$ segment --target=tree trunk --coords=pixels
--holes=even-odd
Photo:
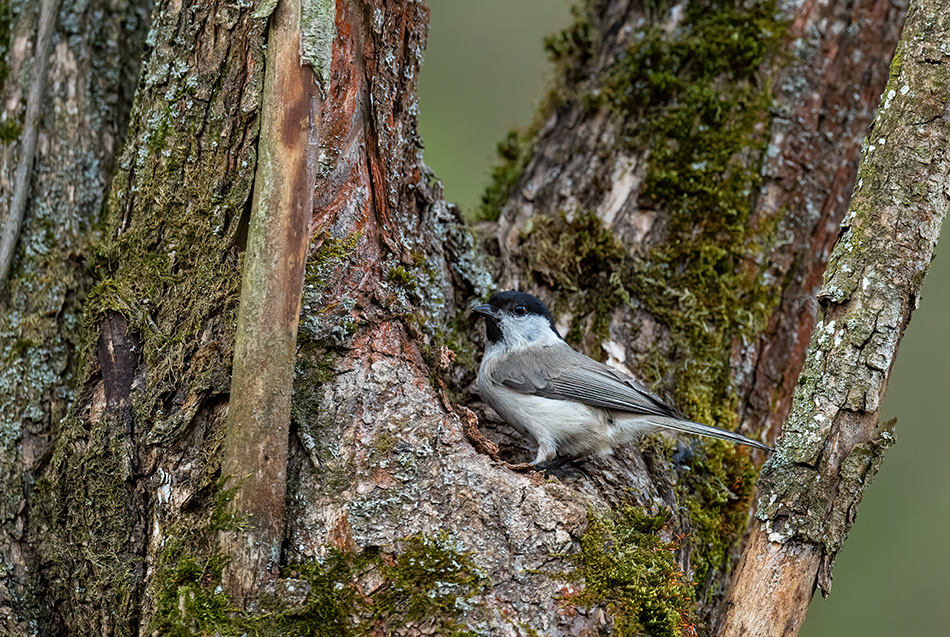
[[[56,17],[44,93],[41,102],[36,153],[31,168],[31,189],[15,258],[0,301],[0,422],[3,441],[0,468],[0,545],[3,559],[0,587],[0,633],[9,635],[56,634],[66,627],[46,632],[52,599],[38,581],[37,529],[32,511],[37,477],[49,463],[54,433],[82,389],[82,365],[88,366],[89,345],[82,347],[83,304],[91,286],[91,264],[103,206],[126,129],[148,25],[148,7],[143,1],[120,4],[94,1],[62,4]],[[8,220],[13,199],[14,174],[24,154],[20,140],[28,93],[35,71],[36,26],[41,2],[9,4],[0,3],[0,82],[4,97],[0,131],[0,219]],[[87,538],[74,538],[76,548]],[[78,491],[70,499],[84,498]]]
[[[854,182],[859,152],[887,77],[887,65],[898,39],[905,6],[879,2],[786,3],[727,4],[713,11],[700,3],[683,3],[656,17],[632,3],[598,3],[569,31],[548,44],[562,68],[562,79],[528,136],[510,140],[509,162],[496,172],[496,185],[512,195],[499,209],[488,196],[483,213],[500,213],[497,225],[485,229],[496,237],[505,287],[527,288],[554,302],[568,340],[591,355],[627,369],[665,393],[691,418],[774,440],[788,412],[815,319],[815,295]],[[597,464],[622,477],[619,484],[676,485],[676,496],[665,501],[674,511],[673,529],[690,536],[677,557],[699,584],[700,616],[706,620],[721,597],[743,528],[753,480],[742,450],[696,441],[689,472],[646,449],[649,473],[634,476],[623,470],[624,455]]]
[[[173,0],[156,4],[125,146],[109,191],[104,226],[51,220],[52,205],[34,193],[60,193],[39,170],[6,297],[4,421],[9,430],[3,469],[6,573],[0,602],[8,626],[25,634],[353,633],[440,634],[473,630],[491,634],[688,633],[720,599],[749,514],[758,457],[719,442],[652,440],[552,478],[513,472],[484,453],[469,403],[507,460],[524,456],[524,444],[472,399],[475,359],[466,307],[491,289],[488,263],[419,156],[416,91],[428,16],[421,2],[301,2],[299,77],[317,77],[319,113],[311,119],[308,184],[292,198],[313,208],[286,231],[310,230],[290,405],[238,444],[226,425],[255,406],[231,375],[238,310],[252,301],[239,282],[256,240],[251,193],[263,188],[266,152],[291,166],[304,126],[267,124],[293,80],[272,82],[275,17],[294,0],[252,6]],[[814,320],[812,301],[853,182],[860,139],[866,134],[903,18],[901,3],[677,5],[659,16],[618,0],[591,3],[574,26],[548,44],[561,66],[559,82],[531,134],[513,137],[486,204],[488,248],[499,256],[498,284],[536,291],[550,300],[572,343],[655,384],[691,417],[773,440],[788,408]],[[266,614],[243,612],[220,586],[232,552],[218,538],[245,533],[259,522],[235,479],[256,473],[262,468],[288,479],[278,564],[265,565],[273,584],[257,601]],[[107,166],[124,112],[121,98],[82,100],[42,127],[50,135],[71,131],[61,156],[97,150],[92,178],[61,195],[94,222],[104,198]],[[115,97],[130,86],[119,72],[101,73],[95,29],[63,8],[53,53],[72,61],[67,34],[86,58],[51,66],[51,91],[70,96],[68,77]],[[105,59],[139,59],[141,23],[128,22]],[[290,425],[287,464],[256,451],[261,438]],[[261,338],[263,352],[279,357],[280,339]],[[252,381],[254,355],[233,368]],[[57,291],[50,297],[30,291],[38,280]],[[80,174],[64,160],[55,174]],[[90,260],[94,287],[78,261]],[[79,244],[58,240],[69,228]],[[225,454],[239,459],[222,470]]]
[[[933,43],[949,41],[950,27],[943,4],[925,0],[912,4],[871,136],[865,148],[856,189],[817,298],[819,305],[818,320],[784,431],[784,441],[762,472],[760,504],[749,545],[739,564],[716,635],[782,635],[796,632],[803,622],[807,605],[816,587],[828,595],[834,561],[853,523],[864,492],[894,440],[895,421],[879,423],[879,410],[901,338],[915,308],[934,254],[941,226],[950,206],[946,184],[950,176],[946,150],[950,145],[946,91],[950,55],[933,52]]]

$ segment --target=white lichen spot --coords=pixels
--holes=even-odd
[[[882,111],[887,110],[889,107],[891,102],[896,95],[897,94],[895,90],[891,89],[887,94],[884,102],[881,108]]]
[[[908,94],[910,90],[909,85],[905,85],[901,88],[900,93],[902,95],[906,95]]]

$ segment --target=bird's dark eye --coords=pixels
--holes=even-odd
[[[527,308],[523,305],[519,305],[514,308],[514,313],[519,316],[524,316],[527,312]]]

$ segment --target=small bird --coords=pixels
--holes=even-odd
[[[477,380],[481,397],[514,428],[538,443],[534,466],[556,465],[583,456],[606,453],[615,447],[662,428],[717,438],[766,450],[772,450],[766,445],[729,431],[687,420],[638,381],[574,350],[559,334],[549,310],[537,297],[517,291],[495,293],[487,304],[475,306],[472,311],[485,317],[487,342]]]

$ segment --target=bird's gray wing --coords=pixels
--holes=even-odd
[[[577,401],[591,406],[645,416],[655,425],[683,432],[714,437],[771,451],[769,446],[730,431],[688,420],[637,381],[575,351],[565,344],[541,348],[510,357],[501,367],[505,370],[502,378],[493,374],[494,379],[512,390],[553,399]]]
[[[564,345],[546,347],[509,357],[504,366],[505,372],[503,377],[496,377],[496,381],[513,390],[553,399],[577,401],[592,406],[637,414],[682,418],[679,414],[640,383]]]

